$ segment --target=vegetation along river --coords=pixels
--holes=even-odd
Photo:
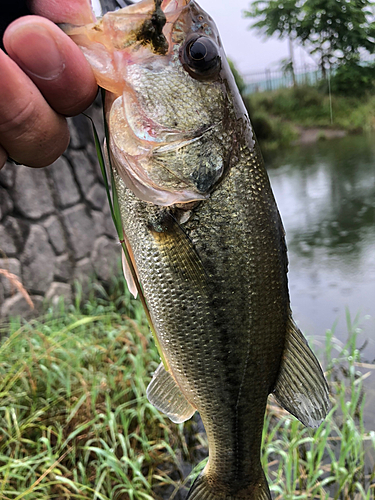
[[[358,346],[365,345],[362,354],[362,359],[371,363],[375,361],[375,135],[353,136],[294,147],[277,155],[267,162],[272,185],[285,227],[289,253],[289,273],[291,302],[294,316],[304,333],[312,339],[318,350],[326,330],[335,326],[334,335],[345,345],[347,338],[346,309],[350,312],[352,321],[358,313],[360,320],[358,325],[362,330],[358,338]],[[375,401],[375,372],[366,383],[373,408]]]

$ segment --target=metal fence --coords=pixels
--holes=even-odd
[[[243,75],[246,86],[245,93],[249,94],[257,92],[269,91],[293,86],[293,77],[290,71],[265,69],[263,72],[249,73]],[[295,77],[297,85],[314,85],[323,78],[321,69],[319,69],[315,66],[306,65],[306,66],[295,69]]]
[[[249,94],[257,92],[270,91],[282,88],[292,87],[294,85],[292,72],[278,68],[274,70],[268,68],[263,71],[257,72],[247,73],[243,75],[246,86],[244,94]],[[297,85],[315,85],[324,78],[321,69],[314,65],[306,65],[295,68],[295,80]],[[375,54],[361,54],[361,63],[363,66],[370,65],[375,65]],[[335,71],[335,68],[331,68],[326,70],[326,77],[334,75]]]

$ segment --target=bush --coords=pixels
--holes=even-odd
[[[346,64],[339,67],[331,80],[331,84],[332,92],[360,97],[365,93],[370,91],[375,90],[375,64],[363,66],[355,62]]]
[[[373,130],[375,123],[374,119],[375,107],[375,96],[368,93],[364,96],[362,91],[359,96],[345,95],[334,93],[330,97],[325,91],[312,87],[303,86],[296,89],[280,89],[276,91],[252,94],[245,100],[249,102],[252,112],[250,116],[253,121],[256,114],[261,113],[269,115],[271,119],[276,118],[283,121],[288,121],[297,126],[308,127],[341,128],[350,132],[357,133],[366,130]],[[331,109],[333,120],[331,123]]]
[[[251,120],[255,134],[259,142],[260,147],[264,156],[267,157],[280,148],[288,147],[292,142],[298,138],[298,134],[294,126],[287,122],[277,117],[273,116],[261,111],[252,113]]]
[[[269,139],[270,140],[275,138],[274,128],[272,125],[272,120],[267,114],[263,113],[254,113],[251,119],[252,124],[255,132],[258,139],[259,140]]]
[[[232,60],[228,58],[228,62],[231,70],[233,74],[236,84],[241,95],[242,96],[243,96],[246,86],[245,82],[242,76],[238,70],[235,64]]]
[[[294,110],[296,111],[302,107],[317,107],[321,106],[322,102],[322,95],[316,87],[306,86],[300,86],[292,89],[295,102]]]

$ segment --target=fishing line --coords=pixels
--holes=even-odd
[[[333,112],[332,103],[331,84],[331,68],[329,68],[328,73],[328,82],[329,98],[330,114],[330,118],[331,126],[333,123]]]

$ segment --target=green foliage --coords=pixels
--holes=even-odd
[[[244,16],[255,19],[260,19],[250,26],[254,28],[269,37],[273,36],[275,33],[279,38],[283,38],[295,34],[296,28],[299,24],[298,16],[299,10],[299,5],[297,0],[288,0],[281,2],[278,0],[256,0],[250,5],[249,10],[244,10]]]
[[[361,93],[359,97],[332,95],[331,99],[333,116],[333,123],[331,123],[330,112],[330,97],[326,92],[314,87],[302,86],[295,89],[280,89],[276,91],[252,94],[247,98],[254,113],[263,112],[272,117],[277,117],[282,120],[290,122],[295,125],[305,127],[318,127],[342,129],[352,132],[358,132],[375,129],[375,95],[368,95]]]
[[[252,115],[251,122],[260,145],[261,150],[264,156],[266,157],[278,149],[289,146],[291,142],[298,138],[298,134],[294,126],[279,117],[271,116],[267,113],[263,111],[255,111]]]
[[[232,61],[228,59],[230,67],[250,118],[256,136],[260,144],[263,155],[266,156],[278,148],[289,145],[291,141],[297,138],[298,134],[293,126],[283,121],[277,117],[270,117],[267,113],[252,106],[251,100],[248,96],[244,96],[244,90],[246,89],[246,85],[241,75]]]
[[[231,70],[233,74],[236,84],[241,95],[243,95],[244,92],[246,87],[245,81],[232,60],[228,58],[228,62]]]
[[[275,139],[275,129],[273,125],[272,119],[265,113],[259,112],[254,114],[251,121],[258,140],[260,141],[269,140]]]
[[[354,61],[344,65],[344,64],[339,67],[331,79],[331,84],[332,92],[347,95],[362,96],[367,92],[375,90],[375,65],[363,66]]]
[[[267,113],[284,119],[293,121],[300,125],[305,125],[309,124],[318,125],[323,123],[328,125],[329,113],[329,103],[325,96],[315,88],[311,87],[298,87],[295,89],[282,89],[272,92],[253,94],[250,98],[252,103],[252,107],[259,110],[264,109]]]
[[[22,326],[15,324],[9,331],[9,336],[1,341],[0,352],[0,499],[50,500],[54,499],[107,500],[154,500],[166,485],[176,485],[170,477],[174,473],[179,477],[179,468],[175,448],[187,453],[187,447],[181,426],[174,425],[149,403],[145,395],[146,387],[160,360],[152,342],[140,302],[130,299],[129,292],[121,300],[121,309],[132,317],[118,312],[119,303],[108,302],[108,294],[98,286],[97,299],[89,301],[81,310],[72,308],[57,317],[51,314],[40,320]],[[118,291],[126,285],[120,280]]]
[[[374,7],[371,0],[286,0],[281,2],[277,0],[256,0],[245,13],[245,16],[257,20],[251,27],[256,29],[269,37],[276,34],[279,38],[289,38],[297,40],[303,44],[312,55],[318,54],[320,65],[324,71],[326,66],[340,65],[341,63],[359,59],[360,51],[364,49],[371,53],[375,53],[375,32]]]
[[[308,42],[312,54],[319,52],[321,63],[334,64],[335,62],[350,61],[358,59],[360,49],[366,49],[372,54],[375,50],[375,43],[373,39],[375,34],[375,23],[372,18],[373,12],[373,3],[369,0],[352,0],[348,2],[344,0],[306,0],[304,4],[304,16],[297,33],[303,43]]]
[[[359,330],[358,317],[352,322],[348,313],[348,341],[344,346],[335,338],[333,329],[326,332],[325,354],[327,359],[327,376],[329,381],[332,403],[332,408],[328,416],[319,428],[315,430],[308,429],[271,401],[267,415],[263,436],[263,444],[265,451],[263,458],[263,465],[275,497],[288,500],[301,499],[343,499],[369,500],[373,497],[375,485],[374,471],[365,467],[366,453],[371,449],[375,450],[375,433],[365,431],[363,421],[363,411],[365,400],[363,382],[366,376],[361,369],[360,351],[357,347]]]

